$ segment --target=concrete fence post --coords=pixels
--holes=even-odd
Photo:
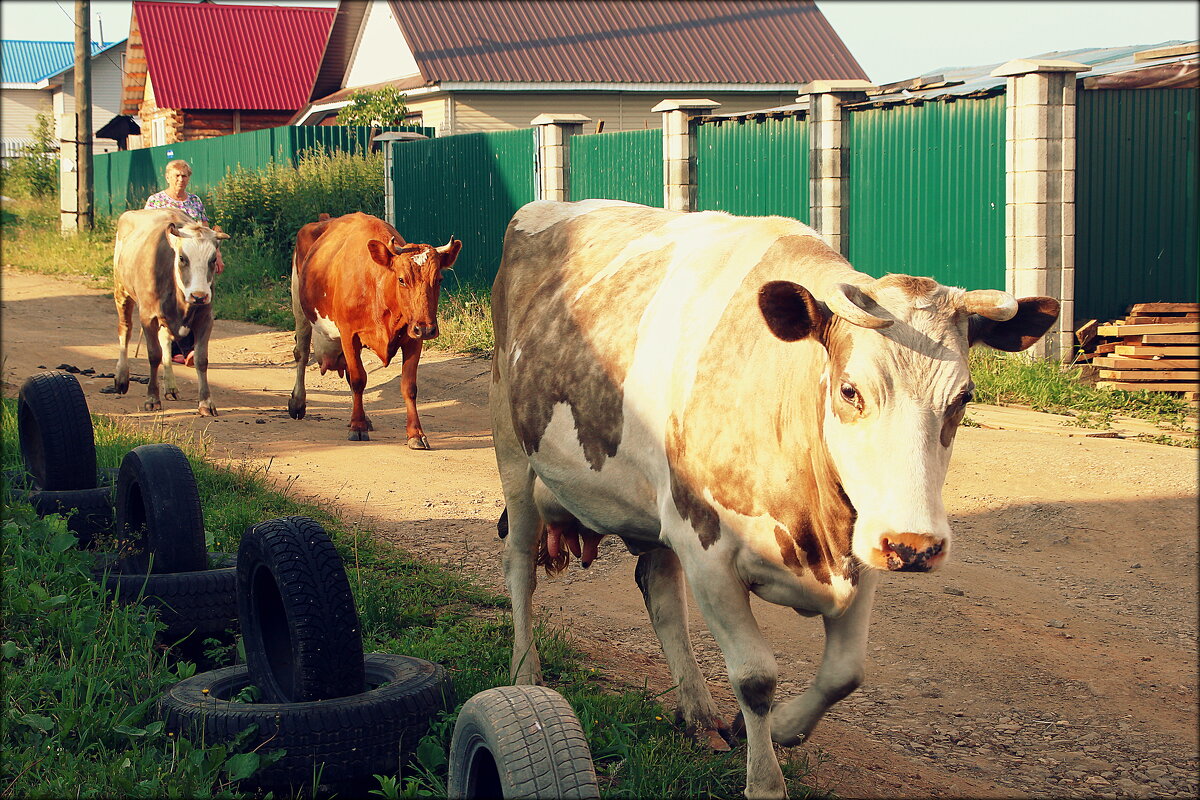
[[[584,123],[589,122],[591,118],[578,114],[540,114],[529,123],[538,129],[537,162],[537,174],[536,183],[538,199],[564,201],[569,200],[569,136],[582,133]]]
[[[662,113],[663,153],[664,209],[693,212],[697,207],[697,184],[695,132],[691,123],[694,117],[710,113],[721,104],[705,99],[667,99],[657,104],[650,110]]]
[[[1028,352],[1034,357],[1069,360],[1072,354],[1074,335],[1076,100],[1076,73],[1090,69],[1081,63],[1060,60],[1022,59],[1008,62],[990,73],[995,77],[1006,77],[1006,290],[1018,297],[1041,295],[1054,297],[1061,302],[1060,316],[1054,328]]]
[[[808,102],[810,174],[809,187],[810,224],[834,250],[846,256],[848,249],[848,181],[850,168],[845,104],[866,99],[866,93],[878,87],[865,80],[817,80],[801,87],[797,103]]]

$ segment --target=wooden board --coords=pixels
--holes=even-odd
[[[1173,334],[1200,333],[1200,322],[1185,322],[1183,323],[1158,324],[1116,325],[1105,325],[1099,326],[1097,333],[1102,336],[1121,336],[1159,334]]]
[[[1116,347],[1119,346],[1117,342],[1106,342],[1096,346],[1094,353],[1098,355],[1101,354],[1107,354],[1115,352]]]
[[[1136,358],[1105,356],[1094,358],[1093,363],[1099,367],[1111,369],[1138,369],[1149,370],[1172,369],[1200,369],[1200,358]]]
[[[1200,370],[1138,370],[1116,369],[1099,369],[1099,375],[1100,379],[1107,379],[1129,381],[1189,381],[1193,383],[1200,381]]]
[[[1130,313],[1136,314],[1141,313],[1184,312],[1191,312],[1200,313],[1200,303],[1187,303],[1154,302],[1134,304],[1130,308]]]
[[[1200,333],[1193,334],[1152,334],[1140,337],[1143,344],[1200,344]]]
[[[1174,391],[1192,394],[1196,392],[1195,385],[1187,382],[1171,383],[1146,383],[1115,381],[1100,381],[1096,384],[1098,388],[1119,389],[1133,391],[1143,390],[1150,391]]]
[[[1200,321],[1200,315],[1192,314],[1179,314],[1175,315],[1130,315],[1125,318],[1124,322],[1118,321],[1117,324],[1133,324],[1180,323],[1191,321]]]
[[[1200,346],[1163,346],[1129,345],[1116,344],[1113,352],[1120,356],[1159,356],[1168,357],[1191,356],[1200,356]]]
[[[1078,343],[1082,346],[1086,345],[1097,336],[1098,321],[1094,319],[1088,321],[1076,330],[1075,335]]]

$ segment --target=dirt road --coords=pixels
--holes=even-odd
[[[883,582],[873,621],[867,684],[831,712],[804,749],[819,762],[815,783],[847,797],[1195,796],[1197,792],[1197,451],[1118,439],[1088,438],[1044,415],[972,407],[972,419],[1006,428],[962,428],[945,494],[957,537],[954,561],[933,575],[888,575]],[[486,416],[488,360],[430,351],[419,373],[422,417],[433,451],[409,451],[405,442],[398,364],[384,370],[372,360],[366,402],[376,428],[369,443],[346,442],[349,395],[343,380],[309,371],[308,418],[289,420],[285,408],[292,381],[291,334],[242,323],[217,321],[210,376],[219,418],[197,418],[193,371],[179,367],[182,399],[158,415],[141,412],[142,385],[123,397],[99,392],[111,380],[82,378],[90,409],[146,426],[169,425],[192,430],[209,442],[212,458],[263,465],[268,476],[300,496],[320,500],[423,557],[469,571],[488,586],[502,587],[494,524],[502,506]],[[110,296],[62,281],[4,271],[2,290],[3,382],[8,397],[35,370],[65,363],[107,374],[115,369],[115,314]],[[632,579],[633,561],[616,542],[605,541],[597,564],[543,584],[537,598],[613,676],[664,691],[670,680]],[[821,656],[821,624],[757,601],[754,608],[779,660],[784,696],[804,688]],[[718,650],[697,616],[692,618],[698,652],[719,700],[734,711]],[[144,348],[134,374],[146,375]]]

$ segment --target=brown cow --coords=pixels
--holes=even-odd
[[[292,271],[292,297],[296,325],[295,344],[296,382],[287,407],[291,418],[302,419],[306,412],[305,372],[312,344],[321,374],[332,369],[346,377],[353,395],[349,441],[368,441],[372,424],[364,412],[362,396],[367,382],[360,351],[367,346],[387,366],[399,348],[402,353],[401,385],[406,405],[408,446],[413,449],[429,449],[416,409],[416,372],[424,341],[438,337],[437,308],[443,271],[452,267],[462,245],[455,238],[442,247],[406,243],[394,227],[376,217],[359,212],[332,219],[323,213],[319,221],[303,226],[298,233]]]
[[[217,227],[210,229],[176,209],[144,209],[124,212],[118,220],[114,252],[114,296],[118,314],[119,357],[114,382],[117,392],[124,395],[129,385],[127,346],[136,302],[146,341],[150,373],[145,411],[161,410],[158,376],[159,362],[163,363],[166,398],[176,400],[178,396],[169,352],[171,339],[193,332],[195,337],[195,366],[199,387],[199,415],[216,416],[207,381],[208,343],[212,325],[212,299],[219,240],[230,238]]]

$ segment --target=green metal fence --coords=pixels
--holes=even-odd
[[[661,208],[663,204],[662,131],[657,129],[650,129],[588,135],[575,135],[568,138],[570,153],[568,181],[570,200],[604,198],[628,201]]]
[[[453,236],[462,240],[464,245],[453,271],[443,285],[450,289],[463,284],[478,289],[490,289],[499,265],[505,229],[516,209],[535,199],[534,144],[533,128],[510,131],[467,134],[426,141],[401,142],[393,145],[392,174],[396,227],[406,240],[442,245]]]
[[[1005,288],[1005,100],[1003,96],[859,110],[849,113],[848,257],[856,269],[878,277],[889,272],[933,277],[941,283],[969,288]]]
[[[1123,317],[1130,304],[1141,302],[1197,302],[1198,298],[1197,193],[1197,91],[1186,89],[1136,89],[1132,90],[1081,90],[1077,95],[1075,319],[1080,322],[1090,319],[1107,320]]]
[[[164,168],[173,159],[185,159],[193,169],[189,190],[207,200],[208,192],[225,177],[228,171],[240,165],[248,169],[260,168],[271,162],[295,164],[300,153],[316,147],[325,151],[361,152],[370,140],[371,128],[358,126],[283,126],[149,148],[94,155],[93,162],[95,214],[102,216],[117,215],[130,208],[141,208],[148,196],[165,188]],[[386,131],[416,131],[428,136],[434,136],[434,128],[396,127],[382,128]]]
[[[699,124],[696,131],[697,157],[697,210],[721,210],[737,215],[754,216],[781,215],[809,223],[809,133],[807,120],[797,115],[778,118],[743,119]]]

